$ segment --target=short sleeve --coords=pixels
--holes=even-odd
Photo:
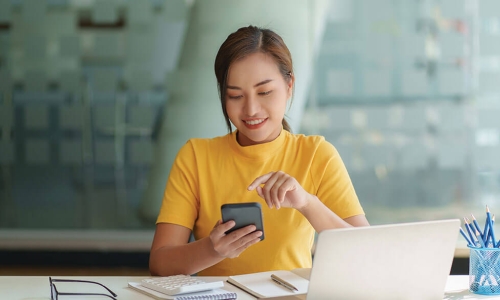
[[[198,215],[199,207],[199,191],[198,174],[196,166],[196,157],[192,142],[188,141],[179,151],[172,166],[167,182],[161,207],[156,223],[168,223],[177,224],[188,228],[192,230]]]
[[[339,216],[343,219],[357,215],[364,214],[363,208],[360,203],[349,175],[345,166],[338,152],[334,146],[327,141],[323,140],[319,145],[316,152],[314,162],[314,169],[312,172],[313,182],[315,183],[317,192],[316,196],[327,206]]]

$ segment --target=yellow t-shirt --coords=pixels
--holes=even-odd
[[[190,139],[180,150],[171,169],[157,223],[170,223],[184,226],[192,230],[195,238],[200,239],[208,236],[216,223],[221,217],[220,206],[226,203],[255,202],[261,203],[265,236],[264,240],[248,248],[236,258],[224,260],[200,272],[199,275],[210,276],[222,276],[283,269],[287,270],[312,267],[311,250],[314,240],[314,229],[300,212],[292,208],[270,209],[256,191],[248,191],[247,188],[257,177],[273,171],[282,171],[294,177],[306,191],[317,196],[321,201],[341,218],[364,214],[346,169],[336,149],[321,136],[307,136],[282,130],[280,136],[272,142],[244,147],[240,146],[236,140],[236,132],[223,136],[210,139]]]

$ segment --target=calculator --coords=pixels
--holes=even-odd
[[[162,293],[173,296],[176,295],[204,291],[221,288],[225,285],[222,281],[208,282],[200,279],[195,276],[183,275],[171,275],[173,276],[159,277],[154,277],[141,280],[141,285],[145,287],[156,291]]]

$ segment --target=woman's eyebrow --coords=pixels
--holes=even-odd
[[[262,85],[266,84],[274,80],[270,79],[267,79],[267,80],[262,81],[254,85],[254,88],[259,86]],[[227,88],[228,89],[241,90],[241,88],[236,86],[232,86],[228,85]]]

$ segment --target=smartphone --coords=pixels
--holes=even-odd
[[[226,232],[226,234],[246,226],[252,224],[256,226],[256,230],[262,231],[260,238],[262,241],[264,238],[264,231],[262,213],[261,208],[261,204],[257,202],[250,202],[246,203],[235,203],[225,204],[221,206],[222,219],[224,223],[230,220],[235,220],[235,226]]]

